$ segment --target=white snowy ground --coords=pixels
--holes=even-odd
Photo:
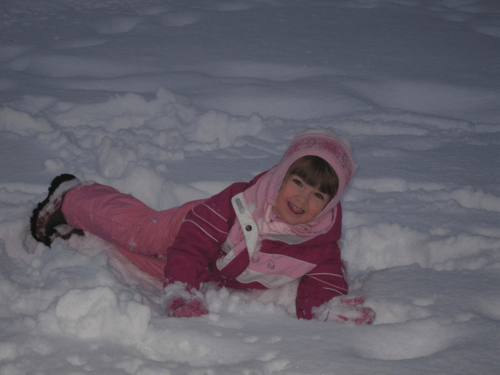
[[[500,3],[495,0],[309,0],[182,0],[1,0],[0,15],[0,374],[210,375],[327,374],[498,374],[500,370],[500,191],[499,184],[500,104]],[[359,168],[344,201],[343,256],[348,263],[352,294],[362,295],[377,314],[375,325],[361,327],[312,321],[299,321],[276,303],[248,303],[226,291],[208,293],[211,315],[193,319],[161,318],[156,311],[157,291],[118,268],[112,247],[93,237],[56,242],[50,250],[39,244],[34,254],[24,252],[21,241],[31,209],[44,197],[50,180],[62,171],[110,185],[139,198],[158,210],[216,193],[234,181],[245,181],[276,164],[292,136],[308,128],[329,128],[351,139]],[[291,289],[265,297],[286,305]]]

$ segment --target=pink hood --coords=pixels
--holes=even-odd
[[[313,236],[328,231],[333,224],[334,211],[349,183],[356,167],[349,143],[345,138],[325,129],[308,131],[297,136],[293,139],[280,162],[259,179],[257,183],[244,192],[244,196],[247,203],[252,205],[254,209],[252,213],[253,218],[257,223],[263,216],[267,205],[275,206],[278,193],[285,174],[294,161],[305,155],[315,155],[321,157],[331,165],[339,177],[339,188],[337,193],[315,220],[307,225],[298,225],[294,230],[298,235]]]

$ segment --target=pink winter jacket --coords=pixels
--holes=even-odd
[[[296,301],[297,318],[312,319],[312,307],[320,306],[336,296],[347,294],[348,290],[341,254],[337,243],[341,235],[341,208],[339,203],[332,215],[335,215],[334,225],[328,232],[301,243],[291,244],[281,240],[264,239],[259,250],[250,257],[247,248],[238,254],[224,253],[225,242],[236,218],[231,199],[254,184],[263,175],[259,175],[249,183],[236,183],[191,210],[186,216],[174,244],[167,250],[167,265],[165,269],[166,282],[182,281],[197,289],[204,282],[214,282],[221,286],[238,289],[265,289],[277,287],[296,279],[300,279]],[[256,225],[248,224],[243,226],[246,232],[256,231]]]
[[[167,265],[165,269],[165,283],[184,282],[197,289],[205,282],[214,282],[221,286],[238,289],[265,289],[276,288],[295,280],[300,280],[296,300],[296,309],[298,318],[312,319],[312,307],[320,306],[336,296],[347,294],[348,288],[340,252],[337,242],[341,236],[342,214],[340,200],[350,181],[356,166],[347,140],[327,130],[309,131],[294,138],[280,162],[269,171],[261,174],[248,183],[235,183],[203,203],[194,207],[186,216],[174,243],[167,251]],[[339,188],[337,193],[315,219],[309,223],[289,226],[289,235],[261,233],[266,207],[275,207],[280,187],[288,169],[294,161],[305,155],[315,155],[321,157],[331,165],[339,178]],[[282,218],[276,217],[271,220],[279,222]]]

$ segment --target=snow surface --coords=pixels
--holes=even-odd
[[[500,103],[500,3],[495,0],[233,0],[3,0],[0,8],[0,374],[200,375],[489,374],[500,374],[500,189],[499,185]],[[352,295],[362,295],[378,315],[373,326],[354,326],[313,321],[299,321],[288,313],[295,286],[257,296],[229,294],[227,290],[207,292],[211,315],[190,319],[163,318],[157,313],[158,283],[147,277],[136,277],[113,247],[92,236],[55,242],[50,250],[39,243],[32,255],[23,250],[22,242],[30,212],[43,197],[53,176],[65,172],[112,186],[137,197],[158,210],[214,194],[235,181],[245,181],[276,164],[293,135],[310,128],[330,128],[351,140],[359,168],[344,199],[343,256],[348,264]]]

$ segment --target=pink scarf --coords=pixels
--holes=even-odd
[[[301,237],[312,238],[320,234],[326,233],[333,225],[333,211],[329,214],[321,214],[318,219],[306,224],[288,225],[272,210],[273,206],[270,201],[276,202],[277,192],[272,187],[273,173],[276,169],[276,166],[258,180],[256,184],[244,191],[243,195],[248,206],[254,208],[252,212],[252,216],[254,220],[264,232],[296,235]],[[274,195],[268,195],[269,192],[274,192]],[[273,199],[268,199],[270,197]]]
[[[294,138],[280,162],[259,179],[255,184],[243,192],[244,199],[251,212],[253,219],[265,233],[291,234],[309,239],[329,231],[334,224],[337,206],[350,181],[356,167],[351,151],[349,142],[342,137],[328,130],[323,129],[306,132]],[[278,193],[287,171],[294,161],[305,155],[316,155],[327,161],[334,169],[339,179],[339,188],[337,193],[318,216],[311,222],[306,224],[292,225],[286,224],[272,209],[276,204]],[[230,231],[228,238],[237,253],[245,247],[244,238],[240,224],[237,220]],[[263,239],[260,233],[259,242]]]

